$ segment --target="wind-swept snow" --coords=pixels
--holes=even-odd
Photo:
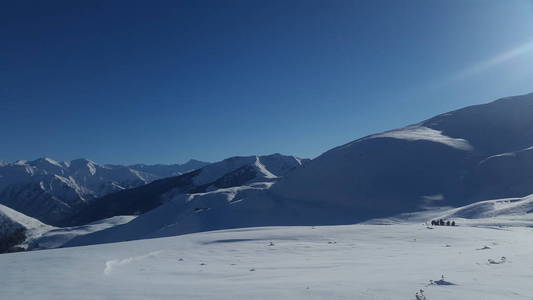
[[[457,138],[453,138],[443,135],[441,131],[418,125],[410,126],[401,129],[388,131],[383,133],[373,135],[364,139],[387,138],[391,138],[411,141],[415,141],[422,140],[439,143],[461,150],[468,151],[474,150],[468,141],[463,139]]]

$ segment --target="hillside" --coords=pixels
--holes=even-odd
[[[428,205],[457,206],[491,198],[520,197],[533,193],[533,185],[529,157],[527,149],[533,145],[533,94],[501,99],[487,104],[473,106],[443,114],[411,126],[365,137],[328,151],[310,162],[305,167],[290,174],[271,189],[277,197],[340,207],[352,211],[355,220],[415,210]],[[497,179],[510,175],[501,182]]]

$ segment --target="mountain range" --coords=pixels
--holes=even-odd
[[[68,162],[59,162],[49,158],[41,158],[33,161],[18,161],[10,163],[3,162],[0,166],[0,203],[18,211],[48,224],[56,225],[67,216],[87,205],[94,199],[112,193],[143,185],[164,177],[181,174],[204,166],[209,163],[192,160],[182,165],[135,165],[131,166],[111,165],[102,165],[86,159],[79,159]]]
[[[533,150],[533,94],[500,99],[487,104],[473,106],[446,113],[406,127],[364,137],[330,150],[290,172],[273,184],[252,186],[248,185],[229,189],[217,189],[207,192],[191,192],[170,197],[159,206],[141,215],[129,223],[76,238],[69,245],[79,245],[178,235],[194,232],[243,227],[290,225],[326,225],[349,224],[442,206],[460,207],[482,200],[517,197],[523,197],[533,193]]]
[[[259,226],[349,224],[392,217],[412,212],[434,210],[440,207],[463,207],[459,212],[464,213],[474,203],[494,199],[510,198],[519,199],[533,193],[533,93],[498,100],[445,113],[409,126],[363,137],[330,150],[311,160],[303,160],[292,156],[280,155],[235,157],[207,165],[183,174],[173,173],[168,167],[144,166],[116,167],[104,166],[100,170],[88,163],[81,163],[83,171],[59,171],[72,166],[45,160],[5,164],[0,168],[18,168],[20,174],[54,169],[50,181],[36,180],[37,188],[19,187],[20,197],[2,197],[0,202],[45,223],[73,228],[119,216],[132,215],[137,217],[74,236],[65,241],[64,246],[73,246],[161,237],[211,230]],[[54,184],[62,181],[67,187],[70,177],[83,184],[83,188],[65,189],[77,197],[62,197],[73,201],[58,201],[46,191],[58,191]],[[122,174],[115,180],[92,181],[90,176],[98,173],[115,172]],[[529,197],[524,199],[520,214],[530,214]],[[10,175],[9,180],[14,182],[19,177]],[[481,205],[473,206],[476,211],[486,206]],[[10,189],[3,186],[2,196]],[[63,204],[76,210],[63,209]],[[86,189],[92,193],[82,193]]]

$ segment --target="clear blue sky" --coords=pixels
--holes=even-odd
[[[104,163],[167,163],[184,161],[190,158],[213,161],[236,155],[266,154],[278,152],[312,158],[331,148],[368,134],[414,123],[438,113],[511,95],[533,92],[533,1],[463,0],[317,1],[265,0],[161,1],[1,1],[0,11],[0,160],[32,159],[44,156],[65,160],[83,157]]]

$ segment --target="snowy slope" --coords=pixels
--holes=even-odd
[[[533,147],[529,147],[518,151],[503,153],[487,157],[478,163],[471,175],[467,179],[467,185],[473,200],[480,200],[490,198],[517,197],[524,196],[530,194],[533,184]]]
[[[529,227],[533,227],[533,194],[520,198],[509,198],[481,201],[464,206],[455,208],[445,207],[433,207],[421,211],[406,213],[391,217],[374,219],[364,222],[366,224],[386,224],[409,223],[422,223],[440,219],[456,221],[459,225],[478,226],[498,226],[509,227],[514,226]]]
[[[516,227],[499,229],[468,227],[437,227],[431,230],[420,224],[399,224],[394,226],[360,225],[320,227],[276,227],[240,229],[193,234],[176,237],[111,244],[0,255],[2,299],[72,299],[73,295],[78,299],[319,299],[377,299],[382,300],[415,299],[415,293],[422,289],[429,300],[462,299],[477,300],[530,299],[533,294],[531,279],[533,232],[530,228]]]
[[[261,220],[255,213],[248,216],[232,214],[233,209],[244,201],[255,198],[271,186],[271,183],[253,183],[248,185],[218,189],[210,192],[190,194],[179,194],[164,203],[160,206],[141,215],[134,220],[126,224],[91,234],[77,237],[64,246],[75,246],[124,241],[166,236],[170,236],[194,232],[233,227],[238,227],[244,221],[257,222]],[[279,219],[274,215],[270,215],[269,219],[274,225]],[[244,223],[243,226],[250,226],[250,223]],[[204,218],[209,215],[208,221]]]
[[[146,172],[123,166],[115,165],[101,165],[85,159],[79,159],[68,162],[59,162],[49,158],[43,158],[32,161],[19,161],[0,165],[0,203],[10,207],[16,210],[50,224],[57,224],[67,216],[95,198],[114,192],[146,184],[156,179],[162,178],[163,174]],[[165,169],[169,172],[176,171],[181,165],[172,165]],[[184,167],[189,168],[202,162],[194,161]],[[166,166],[158,166],[162,169]]]

